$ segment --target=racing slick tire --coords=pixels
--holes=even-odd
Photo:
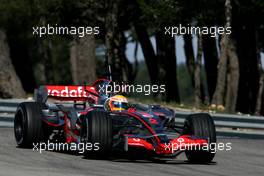
[[[208,150],[197,149],[195,150],[186,150],[185,153],[187,158],[189,162],[198,163],[208,163],[212,161],[215,155],[216,135],[215,126],[214,122],[212,118],[209,114],[203,113],[199,113],[197,114],[192,114],[187,117],[184,124],[184,132],[182,133],[186,134],[193,135],[193,136],[208,139]]]
[[[90,112],[83,118],[82,122],[81,137],[81,141],[85,143],[85,146],[87,146],[87,143],[98,147],[93,147],[92,150],[87,150],[87,148],[85,149],[84,154],[85,157],[94,157],[99,158],[97,157],[103,158],[107,156],[111,150],[112,148],[112,137],[113,139],[112,130],[112,120],[108,113],[103,111],[96,110]]]
[[[42,122],[41,117],[42,119],[42,113],[41,104],[36,102],[24,102],[19,104],[17,110],[15,114],[14,125],[14,131],[15,137],[18,147],[26,148],[30,148],[34,145],[32,144],[35,143],[40,142],[43,138]]]

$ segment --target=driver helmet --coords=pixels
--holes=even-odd
[[[109,111],[118,111],[127,110],[128,108],[128,103],[127,98],[122,95],[115,95],[115,96],[108,98],[105,102],[105,109]]]

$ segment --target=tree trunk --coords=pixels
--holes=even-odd
[[[6,36],[4,32],[0,30],[0,63],[1,67],[0,72],[0,97],[3,98],[25,98],[26,95],[19,78],[17,75],[12,63],[11,58],[10,60],[9,48],[7,43]]]
[[[74,84],[80,84],[89,83],[89,84],[93,83],[96,79],[96,70],[95,49],[95,39],[93,35],[85,35],[85,36],[81,38],[77,38],[72,42],[70,50],[70,56],[71,68],[72,76]]]
[[[238,57],[236,53],[236,48],[233,40],[230,37],[229,43],[229,47],[227,52],[228,54],[229,68],[228,66],[229,72],[229,78],[227,81],[227,85],[226,104],[226,111],[230,113],[234,113],[236,109],[237,96],[238,92],[239,78],[239,68]]]
[[[197,55],[195,64],[194,77],[195,88],[194,92],[195,96],[195,107],[199,108],[201,106],[202,102],[202,96],[201,89],[202,85],[201,78],[201,65],[203,49],[202,42],[202,34],[200,34],[198,35],[197,50]]]
[[[50,40],[48,39],[44,39],[39,41],[39,51],[43,59],[42,61],[44,69],[44,73],[43,77],[45,77],[45,79],[44,83],[47,84],[53,84],[55,83],[54,70],[52,60],[52,54],[51,52],[52,48],[52,44]]]
[[[118,16],[119,14],[119,6],[120,0],[115,1],[111,0],[107,0],[106,4],[107,8],[107,14],[105,20],[105,25],[106,33],[105,38],[106,50],[107,64],[111,65],[113,80],[121,82],[122,80],[122,67],[124,64],[120,54],[123,51],[120,51],[122,46],[121,45],[121,40],[122,35],[119,26]]]
[[[227,59],[227,51],[228,39],[226,35],[223,35],[221,39],[221,45],[220,43],[221,48],[220,55],[220,59],[218,64],[218,68],[216,89],[214,95],[213,94],[212,104],[223,106],[224,106],[224,99],[226,83],[226,77]]]
[[[219,107],[224,107],[224,98],[226,85],[227,69],[227,52],[229,41],[229,36],[228,36],[224,34],[221,36],[220,49],[220,59],[218,65],[217,82],[215,92],[213,96],[212,103],[212,105],[216,105]],[[225,14],[226,22],[225,27],[230,27],[231,25],[231,7],[230,0],[226,0],[225,3]]]
[[[137,60],[135,61],[135,65],[134,69],[132,64],[131,64],[126,56],[125,51],[126,53],[126,45],[127,43],[126,38],[123,32],[120,32],[120,42],[119,52],[118,54],[121,60],[123,65],[121,66],[122,72],[123,81],[131,83],[133,83],[136,77],[137,71]]]
[[[144,25],[144,21],[142,21],[142,12],[137,1],[133,1],[134,11],[135,15],[133,24],[134,26],[135,32],[137,36],[137,38],[141,46],[145,61],[148,71],[150,79],[151,84],[158,84],[159,82],[158,78],[159,72],[158,64],[156,55],[148,34],[146,26]]]
[[[256,106],[255,115],[260,115],[261,113],[261,107],[263,103],[263,96],[264,80],[264,74],[262,73],[260,78],[259,85],[258,95],[257,97]]]
[[[256,33],[257,27],[253,20],[255,17],[252,12],[243,13],[236,9],[235,10],[239,11],[234,14],[236,15],[234,27],[236,27],[234,31],[236,35],[236,40],[238,45],[237,47],[239,59],[240,76],[239,81],[239,87],[237,105],[237,110],[243,113],[255,113],[256,107],[257,95],[258,97],[259,81],[260,77],[258,69],[258,60],[256,42],[257,44],[256,37]]]
[[[137,75],[139,67],[138,69],[138,67],[139,63],[138,65],[138,58],[137,53],[138,55],[138,48],[139,44],[136,40],[134,52],[134,62],[133,69],[134,67],[133,71],[133,75],[132,73],[134,79],[132,80],[134,81]]]
[[[204,35],[203,38],[203,45],[204,61],[206,74],[208,91],[209,97],[209,101],[211,102],[216,87],[217,73],[218,56],[217,51],[216,42],[215,38],[211,37],[207,35]]]
[[[238,57],[236,53],[236,49],[235,44],[233,39],[230,35],[224,34],[223,34],[221,38],[221,46],[220,59],[218,67],[218,76],[216,90],[214,94],[212,103],[217,105],[218,109],[224,110],[226,105],[226,111],[229,112],[235,112],[236,108],[237,98],[239,79],[239,66]],[[226,22],[225,27],[231,27],[232,11],[232,9],[231,0],[226,0],[225,3],[225,14]],[[224,101],[224,96],[226,92],[225,102]],[[225,93],[225,88],[227,88],[227,90]],[[228,69],[228,76],[227,73],[227,67]],[[227,78],[227,82],[226,84],[226,80]]]
[[[136,34],[142,48],[143,53],[148,70],[151,83],[152,84],[156,84],[159,82],[158,79],[158,74],[159,72],[157,62],[157,58],[155,54],[155,52],[152,45],[148,34],[145,26],[141,24],[136,24],[138,23],[134,24]]]
[[[257,52],[258,66],[258,70],[260,78],[259,81],[259,87],[257,96],[256,105],[255,111],[255,115],[260,115],[261,113],[261,108],[263,99],[263,95],[264,81],[264,74],[262,66],[261,58],[260,54],[260,50],[258,46],[257,48]]]
[[[159,79],[163,85],[165,83],[166,91],[164,95],[164,98],[166,102],[174,101],[178,103],[180,103],[179,91],[178,90],[176,64],[175,42],[175,38],[169,37],[171,36],[166,36],[161,32],[157,32],[156,37],[157,54],[159,69],[160,67],[159,74]]]
[[[188,34],[184,34],[186,35],[183,35],[184,41],[184,50],[186,59],[186,63],[187,67],[190,77],[193,88],[195,87],[194,81],[194,77],[195,61],[193,48],[192,41],[192,36]]]
[[[14,29],[15,32],[11,31],[6,31],[8,41],[10,50],[10,56],[16,73],[20,80],[24,90],[27,92],[33,92],[36,87],[36,84],[35,77],[33,69],[33,65],[30,54],[29,47],[28,41],[19,34],[18,34],[16,30]]]

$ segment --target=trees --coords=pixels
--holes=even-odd
[[[194,85],[195,96],[194,101],[195,106],[199,108],[201,106],[203,97],[202,92],[204,90],[201,90],[203,86],[202,87],[201,76],[201,68],[202,62],[201,64],[202,58],[202,53],[203,49],[202,42],[202,34],[200,34],[198,35],[197,50],[197,54],[195,63],[194,76]]]
[[[169,0],[165,2],[163,1],[143,1],[139,0],[139,3],[135,3],[136,14],[134,25],[137,36],[142,48],[146,64],[148,68],[150,79],[152,84],[164,84],[166,88],[166,92],[162,94],[158,94],[154,96],[157,98],[157,95],[167,102],[173,101],[179,103],[180,103],[180,99],[177,78],[177,67],[175,47],[175,38],[164,34],[164,27],[174,24],[173,21],[178,18],[176,15],[178,12],[177,2]],[[155,36],[156,44],[156,54],[154,49],[150,40],[150,35]],[[145,25],[148,25],[148,28],[151,33],[149,36],[147,28]],[[147,20],[147,23],[142,22]]]
[[[243,113],[254,113],[255,111],[256,101],[258,92],[259,84],[259,77],[260,77],[258,69],[258,63],[257,42],[257,38],[256,38],[258,30],[258,26],[264,22],[258,22],[261,16],[261,12],[259,15],[260,8],[256,8],[255,3],[251,3],[250,1],[244,1],[241,3],[234,3],[233,6],[234,13],[233,16],[233,25],[234,37],[236,41],[237,45],[237,51],[239,59],[240,76],[239,81],[239,86],[237,104],[237,110]]]
[[[216,104],[218,106],[218,110],[224,108],[224,104],[226,104],[227,111],[230,112],[234,112],[236,107],[237,97],[238,88],[239,74],[238,58],[236,53],[236,49],[233,38],[227,34],[223,34],[221,40],[221,42],[220,47],[221,45],[220,59],[218,67],[218,71],[217,84],[215,92],[213,96],[212,104]],[[225,14],[226,22],[225,27],[231,27],[232,11],[231,12],[232,9],[231,0],[226,0],[225,3]],[[226,87],[227,85],[227,92],[225,92]],[[225,99],[226,97],[226,101],[224,101]]]
[[[263,71],[260,53],[258,55],[258,69],[260,78],[259,81],[259,86],[257,96],[256,102],[255,113],[256,115],[260,115],[261,111],[262,101],[263,94],[264,82],[264,73]],[[258,51],[259,53],[259,50]]]
[[[5,98],[23,98],[26,96],[25,92],[23,88],[20,80],[16,73],[16,72],[12,64],[12,62],[10,58],[9,49],[7,42],[6,34],[1,30],[0,31],[0,63],[1,67],[0,72],[0,97]]]
[[[87,35],[82,38],[77,38],[72,42],[71,43],[70,50],[70,54],[71,72],[74,84],[83,84],[88,83],[90,84],[96,80],[96,72],[95,67],[96,69],[95,50],[95,39],[93,35]]]
[[[186,60],[186,65],[191,79],[191,83],[193,87],[195,86],[194,79],[195,60],[194,55],[193,47],[192,42],[192,36],[190,34],[186,34],[183,36],[184,40],[184,49]]]
[[[133,83],[136,77],[137,68],[143,68],[134,64],[126,57],[127,44],[132,41],[140,45],[143,54],[151,84],[166,84],[166,93],[155,93],[154,97],[159,100],[179,102],[186,98],[198,107],[205,104],[204,97],[208,95],[209,101],[212,105],[216,105],[219,109],[231,112],[239,111],[245,113],[264,113],[263,84],[263,75],[260,63],[260,54],[264,49],[264,30],[263,26],[264,10],[264,4],[261,0],[240,2],[229,0],[219,0],[213,1],[199,0],[195,1],[183,0],[130,0],[124,1],[104,0],[79,0],[75,1],[63,0],[32,1],[28,0],[15,0],[11,2],[4,1],[0,5],[0,26],[6,31],[8,44],[10,48],[10,57],[17,75],[21,80],[23,87],[27,92],[31,92],[37,85],[49,83],[53,84],[70,83],[81,84],[85,82],[91,82],[104,72],[106,64],[111,64],[113,73],[114,81]],[[185,79],[185,83],[178,84],[177,76],[179,71],[177,61],[182,60],[175,49],[180,46],[175,40],[175,36],[165,35],[165,27],[180,26],[188,27],[218,27],[223,26],[232,28],[232,35],[225,34],[215,38],[208,35],[188,34],[182,35],[184,40],[184,51],[186,58],[186,67],[192,80]],[[47,24],[61,26],[73,27],[84,26],[98,26],[100,30],[99,34],[95,36],[86,35],[82,38],[74,35],[52,35],[39,38],[32,35],[32,26],[42,26]],[[178,91],[190,86],[189,97],[185,97]],[[104,50],[99,56],[95,55],[98,46]],[[197,44],[192,44],[194,35],[199,36]],[[195,57],[194,53],[197,46],[198,52]],[[206,78],[203,77],[204,69]],[[134,55],[136,59],[141,59]],[[181,72],[183,67],[181,63]],[[107,57],[103,56],[104,52]]]
[[[156,33],[156,40],[157,54],[159,69],[159,76],[160,84],[164,84],[166,88],[166,91],[164,97],[165,101],[168,102],[174,101],[179,103],[180,101],[177,78],[176,60],[175,45],[175,38],[167,35],[164,35],[164,33],[160,31]]]
[[[117,81],[121,82],[122,78],[122,72],[123,58],[121,58],[120,49],[121,49],[120,36],[121,34],[120,27],[119,23],[120,21],[118,17],[120,14],[120,0],[115,1],[111,0],[107,0],[106,3],[106,9],[107,13],[105,19],[105,31],[106,29],[105,36],[105,41],[106,51],[107,61],[112,67],[112,71],[114,76],[114,80]]]
[[[22,85],[25,90],[29,92],[34,90],[35,84],[34,74],[32,66],[32,61],[30,58],[30,54],[29,48],[32,47],[32,41],[28,35],[28,30],[30,30],[34,19],[28,20],[24,19],[30,19],[32,14],[30,12],[31,7],[30,2],[26,0],[22,1],[15,0],[11,2],[7,1],[1,2],[0,9],[1,13],[0,20],[0,24],[1,28],[5,31],[8,44],[10,51],[10,57],[12,61],[13,66],[18,76],[21,80]]]
[[[206,71],[207,84],[208,90],[209,100],[211,103],[212,98],[216,88],[217,72],[218,58],[218,54],[216,45],[216,39],[207,35],[204,35],[203,37],[203,41],[202,45],[203,45],[204,66]]]
[[[158,82],[158,76],[159,72],[157,62],[157,57],[156,57],[154,49],[150,40],[149,35],[147,29],[142,20],[142,11],[140,8],[139,4],[135,1],[134,6],[135,12],[136,10],[136,15],[134,19],[133,26],[139,42],[142,48],[143,53],[145,61],[147,66],[151,84],[157,84]]]

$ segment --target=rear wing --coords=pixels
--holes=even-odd
[[[45,103],[50,96],[51,98],[63,101],[87,101],[91,103],[97,104],[98,102],[98,97],[99,97],[98,93],[94,87],[92,86],[80,86],[72,85],[68,86],[60,85],[47,85],[43,86],[40,86],[38,90],[37,88],[34,93],[34,97],[35,101],[42,103]]]

